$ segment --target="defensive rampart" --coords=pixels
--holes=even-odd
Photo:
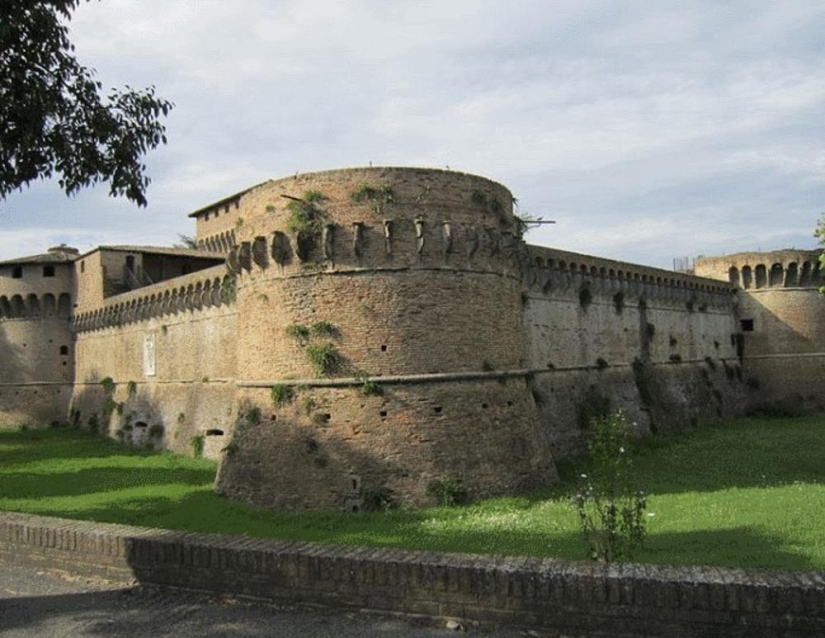
[[[526,273],[525,315],[528,340],[528,366],[533,372],[532,391],[556,456],[582,451],[588,435],[590,418],[621,406],[643,434],[684,427],[741,413],[744,405],[743,375],[737,352],[730,286],[715,280],[530,245],[530,266]]]
[[[97,428],[123,440],[191,454],[193,445],[202,446],[206,455],[217,458],[227,441],[225,434],[226,424],[232,421],[235,407],[236,327],[233,285],[225,283],[223,266],[209,269],[109,298],[99,310],[76,316],[73,323],[76,334],[77,379],[72,400],[71,420],[84,426]]]

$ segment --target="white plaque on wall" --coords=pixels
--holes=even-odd
[[[156,367],[155,344],[154,334],[148,334],[144,336],[143,349],[143,368],[144,376],[155,376],[156,372]]]

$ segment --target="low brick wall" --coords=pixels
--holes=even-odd
[[[69,571],[81,575],[266,598],[277,601],[311,603],[336,607],[450,617],[538,629],[544,632],[596,636],[666,636],[670,638],[701,636],[795,638],[825,636],[825,573],[640,565],[632,564],[607,566],[561,560],[416,552],[177,532],[5,513],[0,513],[0,563]]]

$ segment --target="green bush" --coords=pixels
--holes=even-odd
[[[291,402],[294,398],[294,391],[292,387],[284,384],[277,384],[271,387],[271,396],[274,404],[280,406]]]
[[[317,375],[321,376],[330,374],[337,370],[341,362],[341,355],[332,343],[327,342],[318,344],[311,344],[306,346],[306,354],[309,361]]]
[[[363,498],[363,510],[371,512],[384,512],[398,508],[398,503],[394,491],[384,486],[382,487],[365,491]]]
[[[630,455],[632,431],[621,411],[593,420],[593,433],[589,448],[591,465],[588,474],[581,474],[586,483],[573,499],[580,521],[580,527],[592,559],[607,562],[630,560],[637,549],[641,548],[646,535],[646,499],[643,492],[633,490],[631,486],[632,461]]]
[[[190,444],[192,448],[194,458],[201,458],[203,455],[205,438],[203,434],[197,434],[190,439]]]
[[[435,499],[438,505],[449,507],[465,504],[468,500],[468,496],[461,480],[453,477],[448,477],[442,480],[434,480],[428,483],[426,490],[427,494]]]

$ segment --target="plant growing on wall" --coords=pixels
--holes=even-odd
[[[302,345],[309,339],[311,334],[310,330],[307,326],[299,324],[291,324],[284,329],[287,335],[296,340]]]
[[[460,479],[453,477],[448,477],[442,480],[434,480],[429,482],[426,488],[427,494],[435,499],[439,506],[450,507],[464,504],[468,502],[468,495]]]
[[[237,297],[237,281],[235,277],[226,276],[222,281],[220,287],[221,291],[221,295],[224,300],[229,303],[233,303]]]
[[[359,371],[356,376],[361,384],[361,393],[365,396],[374,396],[383,394],[383,391],[380,385],[371,380],[367,373],[363,371]]]
[[[361,184],[350,195],[352,201],[357,202],[370,201],[373,205],[376,214],[382,214],[386,205],[394,202],[394,197],[392,189],[389,185],[385,185],[375,186],[367,184]]]
[[[305,349],[307,357],[317,375],[321,376],[330,374],[336,371],[340,365],[342,360],[341,356],[334,344],[330,342],[311,344],[307,345]]]
[[[127,385],[127,396],[129,400],[134,399],[137,393],[137,385],[135,381],[129,381]]]
[[[336,337],[338,334],[338,330],[336,326],[328,321],[324,320],[311,325],[310,331],[314,337]]]
[[[632,461],[630,454],[632,431],[621,411],[593,420],[593,434],[589,447],[591,465],[589,473],[581,476],[586,480],[583,488],[574,498],[574,503],[579,516],[581,530],[592,559],[605,562],[630,560],[636,550],[642,546],[646,535],[646,499],[644,493],[631,487]]]
[[[271,387],[271,396],[274,404],[280,406],[291,402],[294,397],[294,392],[292,387],[284,384],[277,384]]]
[[[203,434],[198,434],[193,436],[190,440],[190,444],[192,448],[194,458],[200,458],[203,456],[204,446],[204,441],[205,439]]]
[[[310,190],[305,192],[301,198],[291,198],[287,206],[288,213],[287,224],[288,230],[296,235],[296,253],[301,261],[307,261],[317,244],[322,232],[324,219],[326,218],[326,212],[321,208],[320,204],[325,198],[321,192],[316,190]]]

